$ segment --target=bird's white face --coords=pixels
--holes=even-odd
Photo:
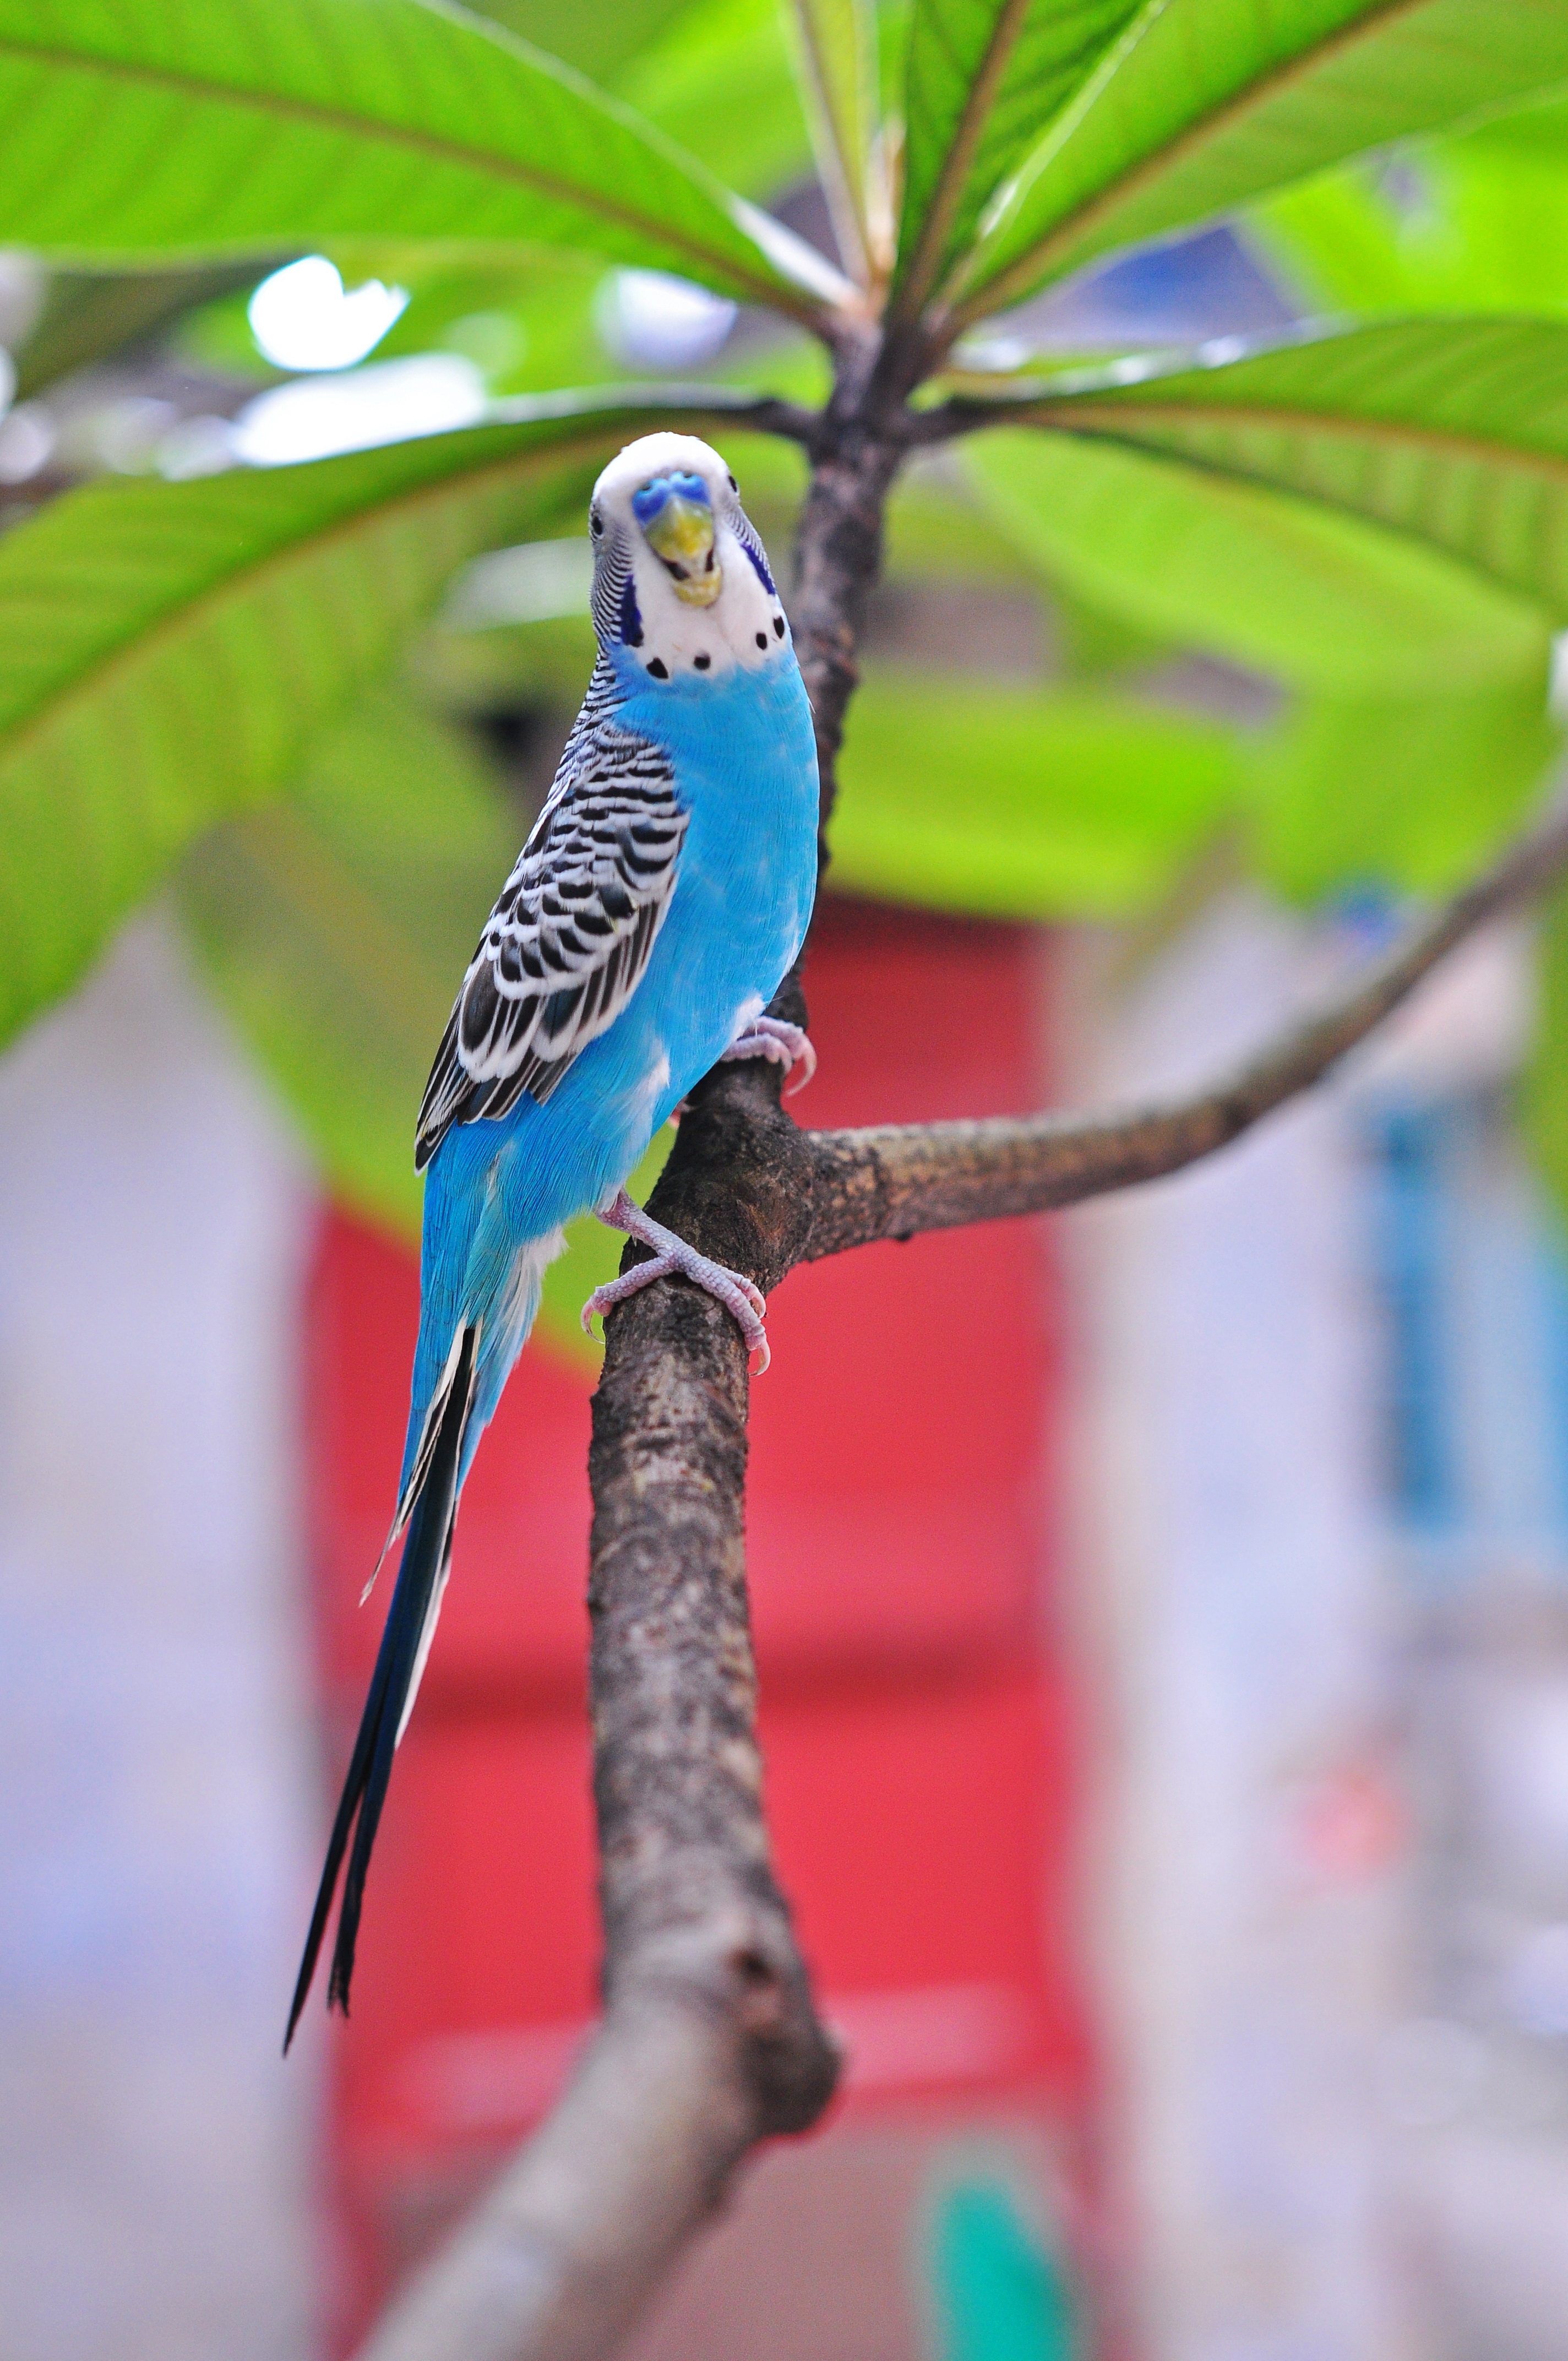
[[[788,625],[760,541],[741,508],[735,480],[718,454],[696,437],[661,433],[634,442],[606,467],[597,483],[590,506],[590,530],[595,554],[593,618],[602,644],[639,667],[654,682],[723,675],[736,668],[757,669],[772,661],[788,642]]]

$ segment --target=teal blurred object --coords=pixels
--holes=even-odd
[[[1070,2297],[1060,2271],[1026,2226],[1006,2186],[993,2180],[970,2180],[951,2185],[938,2200],[928,2256],[938,2361],[1071,2361],[1075,2343]]]

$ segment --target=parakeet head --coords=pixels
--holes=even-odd
[[[630,444],[602,471],[590,503],[590,530],[595,554],[593,616],[601,644],[658,682],[693,675],[714,677],[739,665],[754,670],[774,660],[789,643],[788,628],[761,542],[741,508],[735,479],[717,453],[697,438],[664,432]]]

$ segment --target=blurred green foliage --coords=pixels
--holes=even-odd
[[[829,834],[837,884],[922,906],[1011,917],[1123,917],[1148,907],[1199,841],[1236,802],[1244,767],[1236,732],[1216,722],[1114,694],[878,669],[868,673],[857,697],[841,766],[842,795]]]
[[[1317,312],[1560,314],[1568,305],[1568,102],[1557,100],[1410,151],[1344,167],[1277,194],[1257,209],[1252,231],[1260,247],[1292,280],[1307,308]]]

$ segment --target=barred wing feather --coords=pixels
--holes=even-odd
[[[638,986],[671,900],[686,822],[663,752],[596,711],[592,693],[563,757],[555,785],[490,915],[440,1045],[421,1109],[416,1141],[416,1169],[423,1169],[452,1125],[510,1113],[525,1090],[546,1100],[581,1050],[614,1022]]]

